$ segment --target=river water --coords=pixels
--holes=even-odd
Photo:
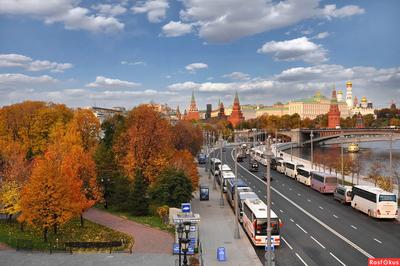
[[[364,143],[359,143],[360,151],[357,153],[348,153],[346,147],[347,149],[348,144],[344,144],[344,157],[355,160],[360,166],[360,174],[366,176],[370,170],[371,166],[376,162],[379,162],[383,167],[382,171],[384,175],[389,173],[389,162],[390,146],[389,142],[366,142]],[[325,158],[335,158],[340,161],[341,149],[340,144],[336,145],[314,146],[314,158],[320,157]],[[394,171],[400,172],[400,141],[393,141],[392,146],[392,163]],[[293,155],[309,160],[310,160],[310,147],[304,147],[300,148],[293,148]],[[285,151],[290,154],[290,149]]]

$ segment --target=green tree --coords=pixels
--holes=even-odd
[[[179,171],[173,168],[169,168],[162,172],[158,181],[152,189],[151,188],[150,197],[153,201],[155,203],[159,205],[167,205],[173,207],[180,207],[180,203],[189,202],[192,198],[193,187],[189,178],[185,175],[183,171]]]
[[[149,210],[149,201],[147,193],[148,186],[142,173],[140,170],[136,170],[135,178],[134,181],[133,185],[133,189],[128,198],[129,206],[129,208],[132,214],[138,216],[144,216],[148,214]]]

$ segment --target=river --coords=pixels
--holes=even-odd
[[[389,160],[390,148],[389,142],[366,142],[364,143],[359,143],[360,151],[357,153],[348,153],[346,147],[347,149],[348,144],[344,144],[344,153],[345,159],[349,158],[350,159],[359,160],[360,170],[360,175],[367,175],[371,167],[375,162],[379,162],[383,167],[383,173],[388,174],[389,172]],[[340,144],[336,145],[328,145],[322,146],[314,145],[314,158],[321,156],[333,158],[340,158],[341,151]],[[394,171],[400,172],[400,141],[394,141],[392,145],[392,162]],[[301,148],[293,148],[293,155],[309,160],[310,160],[310,147],[305,147]],[[285,152],[290,153],[290,148]]]

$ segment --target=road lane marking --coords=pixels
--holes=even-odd
[[[281,238],[291,250],[293,250],[292,246],[286,241],[286,239],[281,236]]]
[[[381,244],[383,243],[379,240],[375,238],[374,239],[375,241]]]
[[[267,198],[266,194],[265,196],[264,194],[264,198]],[[273,204],[273,203],[272,202],[272,204]]]
[[[350,226],[354,229],[356,229],[358,228],[353,225]]]
[[[312,239],[319,245],[324,249],[326,248],[318,241],[312,236],[310,236],[311,238]]]
[[[293,188],[289,188],[290,192],[292,189]]]
[[[301,194],[299,193],[296,195],[301,196]]]
[[[306,230],[304,230],[301,226],[296,223],[296,226],[301,229],[304,233],[308,234]]]
[[[276,203],[272,202],[272,206],[273,205]]]
[[[279,210],[282,214],[284,211],[280,210]]]
[[[262,191],[258,190],[259,193],[262,193],[260,192]]]
[[[283,186],[286,184],[282,183],[282,187]]]
[[[322,210],[325,209],[321,206],[318,207]]]
[[[364,255],[369,258],[374,258],[374,257],[356,244],[342,235],[332,228],[323,222],[307,211],[299,205],[290,199],[273,187],[271,185],[271,190],[272,190],[290,203],[309,217],[329,231],[336,236],[345,242]],[[252,173],[247,170],[246,168],[241,165],[238,165],[247,172],[254,177],[258,179],[265,184],[266,184],[266,182],[262,180]],[[231,156],[233,160],[233,152]]]
[[[308,266],[308,264],[297,254],[299,253],[295,253],[296,255],[304,265]]]
[[[309,202],[311,202],[311,200],[309,199],[306,200]]]
[[[340,260],[332,253],[330,251],[330,255],[336,259],[341,265],[346,266],[346,264],[345,264]]]
[[[339,217],[337,215],[333,214],[333,218],[334,216],[337,220]]]
[[[254,185],[253,188],[256,188]]]
[[[289,220],[292,222],[294,222],[294,220],[292,219]]]

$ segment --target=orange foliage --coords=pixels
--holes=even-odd
[[[74,112],[74,116],[71,123],[75,124],[80,134],[83,148],[87,150],[93,151],[97,145],[100,138],[99,136],[100,130],[100,125],[99,121],[90,110],[80,109]]]
[[[25,149],[22,145],[17,142],[0,140],[0,176],[3,176],[5,180],[14,181],[20,184],[24,183],[30,175],[31,167],[31,162],[26,160],[26,153]]]
[[[196,163],[194,162],[194,158],[190,152],[186,150],[182,150],[180,151],[176,151],[173,156],[170,163],[172,166],[178,170],[182,170],[185,174],[191,181],[194,188],[198,187],[199,179],[199,174],[198,172]]]
[[[169,159],[173,152],[171,127],[168,121],[160,116],[162,115],[155,111],[151,107],[144,105],[140,105],[132,110],[127,118],[127,130],[120,135],[114,147],[117,157],[118,162],[130,178],[133,178],[136,168],[141,170],[147,182],[152,183],[162,170],[167,166]]]

